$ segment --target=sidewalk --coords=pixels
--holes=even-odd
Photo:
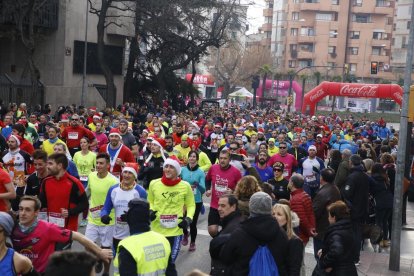
[[[388,269],[389,261],[389,248],[384,250],[380,253],[375,253],[368,241],[364,246],[364,251],[361,251],[360,261],[361,263],[357,268],[359,275],[378,276],[388,276],[395,275],[410,276],[414,275],[414,202],[408,202],[407,209],[407,225],[403,227],[403,231],[401,232],[400,271],[396,272],[391,271]],[[305,249],[305,257],[306,275],[312,275],[312,271],[316,264],[313,254],[313,246],[312,242],[309,242]]]

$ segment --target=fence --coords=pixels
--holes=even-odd
[[[39,81],[37,85],[37,89],[33,89],[32,85],[30,81],[25,80],[18,82],[14,81],[11,77],[6,74],[2,74],[0,77],[0,99],[2,99],[4,104],[12,103],[16,103],[18,104],[23,102],[27,104],[28,107],[32,107],[38,104],[44,105],[44,85]]]

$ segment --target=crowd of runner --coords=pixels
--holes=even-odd
[[[382,248],[390,246],[391,224],[398,144],[398,132],[388,127],[384,120],[370,121],[365,117],[313,116],[270,109],[252,110],[228,103],[223,107],[191,108],[174,111],[165,100],[162,106],[140,106],[126,103],[114,109],[98,110],[94,107],[60,106],[54,114],[50,105],[29,111],[24,103],[1,108],[0,134],[1,167],[0,172],[0,270],[5,275],[83,275],[83,271],[103,271],[103,275],[109,275],[112,258],[116,275],[177,275],[175,262],[182,245],[190,251],[203,250],[211,255],[211,275],[248,275],[253,269],[251,260],[260,244],[268,247],[280,275],[304,275],[304,248],[311,238],[317,263],[314,273],[330,272],[334,275],[355,275],[365,231],[379,230],[378,245]],[[209,249],[196,247],[198,217],[204,214],[208,215],[208,232],[212,238]],[[80,242],[94,257],[87,253],[79,256],[69,250],[74,240]],[[86,227],[84,236],[78,232],[79,227]],[[408,197],[405,191],[403,208]],[[406,223],[404,208],[402,224]],[[191,275],[203,275],[200,271]]]

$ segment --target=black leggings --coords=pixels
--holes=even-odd
[[[389,221],[390,223],[390,219],[392,216],[392,210],[391,208],[387,208],[385,209],[381,209],[376,211],[376,224],[382,229],[383,233],[383,239],[385,240],[389,239],[390,231],[389,233],[390,228]]]
[[[197,234],[197,223],[200,212],[201,212],[202,202],[198,203],[196,203],[196,207],[192,222],[190,225],[190,229],[191,243],[195,243],[196,238]],[[188,229],[184,229],[183,231],[185,235],[188,235]]]

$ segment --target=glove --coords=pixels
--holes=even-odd
[[[104,224],[108,225],[112,219],[109,215],[105,215],[101,217],[101,222]]]
[[[179,228],[186,229],[189,227],[192,221],[190,218],[186,217],[182,217],[178,218],[183,220],[178,224],[178,226]]]
[[[156,215],[157,211],[150,210],[150,221],[154,221],[156,219]]]
[[[127,222],[127,213],[125,210],[124,212],[120,217],[121,221],[123,222]]]

